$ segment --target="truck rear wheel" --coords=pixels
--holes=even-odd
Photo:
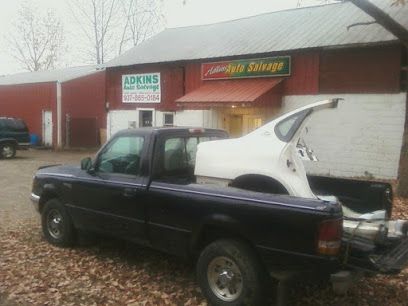
[[[42,230],[45,237],[48,242],[56,246],[63,247],[68,247],[73,245],[76,237],[75,230],[70,217],[66,209],[58,199],[50,199],[45,205],[42,211],[41,219],[42,223]]]
[[[5,159],[10,159],[15,157],[16,153],[16,147],[14,144],[10,143],[7,143],[0,145],[0,156]]]
[[[197,279],[204,295],[212,305],[262,305],[264,298],[263,278],[264,272],[253,250],[246,244],[238,240],[228,239],[218,240],[208,245],[201,253],[197,263]]]

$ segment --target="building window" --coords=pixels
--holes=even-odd
[[[172,113],[165,113],[164,116],[164,124],[162,125],[167,126],[173,126],[174,124],[174,114]]]

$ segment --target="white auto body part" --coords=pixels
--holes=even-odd
[[[314,112],[337,107],[339,99],[332,99],[314,103],[285,114],[277,118],[254,131],[240,138],[212,141],[199,144],[196,157],[195,172],[198,183],[211,183],[213,178],[215,183],[227,184],[237,178],[246,175],[258,175],[274,179],[283,185],[290,195],[308,198],[316,198],[310,188],[306,175],[306,171],[297,151],[297,144],[307,121]],[[288,127],[288,139],[284,139],[284,135],[277,135],[281,129]],[[290,123],[296,123],[292,130]],[[300,120],[296,121],[297,115]]]

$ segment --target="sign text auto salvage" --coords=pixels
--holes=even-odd
[[[281,56],[275,57],[253,59],[235,60],[202,64],[202,79],[205,80],[230,79],[242,78],[265,77],[289,76],[291,72],[291,60],[290,56]]]
[[[122,99],[123,103],[161,103],[160,73],[145,73],[147,74],[142,74],[122,75]]]

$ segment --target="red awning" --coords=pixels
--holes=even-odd
[[[281,95],[281,91],[278,85],[284,78],[255,78],[253,79],[225,80],[221,81],[206,81],[197,89],[176,100],[176,103],[183,106],[225,106],[233,104],[245,106],[259,102],[263,102],[263,97],[268,97],[269,102],[269,103],[273,103],[278,99],[280,102]]]

